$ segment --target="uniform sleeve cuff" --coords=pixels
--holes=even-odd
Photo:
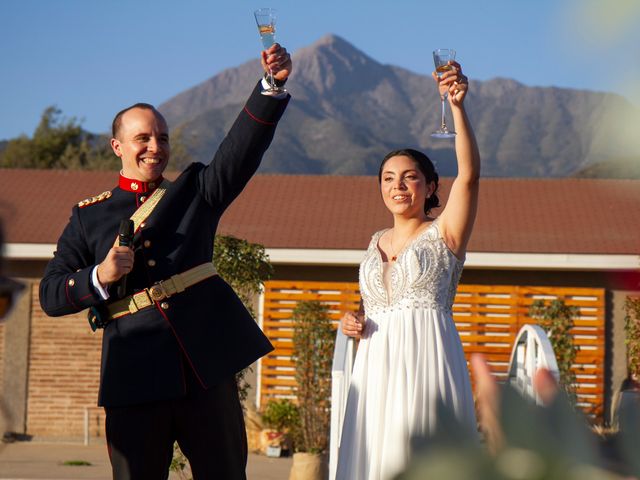
[[[105,288],[101,284],[98,279],[97,272],[97,265],[92,270],[91,275],[91,279],[92,285],[96,291],[101,296],[102,300],[106,300],[109,298],[109,294]]]
[[[262,123],[273,124],[275,125],[279,120],[284,112],[290,98],[289,94],[285,92],[282,96],[278,95],[274,96],[261,94],[264,86],[264,79],[262,79],[256,86],[252,94],[249,98],[245,106],[245,110],[253,118]]]
[[[263,92],[268,90],[272,87],[271,86],[266,76],[266,75],[262,78],[261,82],[262,90]],[[287,93],[286,92],[282,92],[282,93],[271,94],[270,96],[273,98],[279,99],[283,99],[287,97]],[[285,84],[285,81],[278,81],[274,79],[275,81],[276,86],[281,87]]]
[[[88,267],[79,270],[66,276],[64,288],[68,304],[79,310],[92,306],[103,301],[98,292],[92,285],[92,270],[96,267]]]

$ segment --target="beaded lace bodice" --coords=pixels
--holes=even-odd
[[[391,264],[391,299],[383,281],[382,257],[378,247],[379,239],[386,230],[376,232],[373,236],[363,261],[360,266],[360,288],[366,314],[369,316],[388,311],[402,309],[429,309],[433,308],[451,312],[453,302],[464,262],[455,257],[446,245],[440,234],[436,220],[422,232],[400,252],[395,263]]]

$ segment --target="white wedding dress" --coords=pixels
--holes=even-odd
[[[346,408],[340,444],[336,480],[389,480],[404,469],[410,457],[410,438],[415,435],[427,435],[435,430],[437,398],[453,409],[457,418],[475,433],[476,425],[473,399],[467,367],[458,333],[452,318],[452,305],[463,264],[446,246],[435,221],[400,252],[396,262],[388,265],[388,290],[385,280],[383,261],[377,244],[384,230],[374,234],[360,269],[360,288],[365,310],[366,320],[363,336],[358,346]]]

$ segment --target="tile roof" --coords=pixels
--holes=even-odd
[[[640,180],[482,178],[479,213],[469,248],[470,252],[595,254],[640,254]],[[382,203],[375,176],[352,176],[256,175],[224,215],[218,231],[263,244],[268,248],[315,249],[365,249],[373,231],[390,226],[392,219]],[[0,211],[7,243],[55,243],[69,218],[71,207],[79,201],[114,187],[118,179],[114,172],[7,169],[0,169]],[[439,195],[444,204],[452,179],[443,179]]]

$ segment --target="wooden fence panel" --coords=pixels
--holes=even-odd
[[[328,306],[330,318],[336,328],[343,312],[358,309],[360,300],[358,283],[345,282],[306,282],[270,281],[265,283],[265,289],[262,306],[262,328],[276,349],[261,359],[259,371],[260,405],[264,405],[272,398],[295,398],[294,389],[296,384],[294,376],[294,366],[291,359],[293,330],[292,313],[299,301],[308,300],[317,300]]]
[[[529,307],[537,300],[561,299],[568,305],[576,306],[580,311],[571,335],[579,349],[574,367],[578,405],[589,415],[597,419],[602,419],[604,403],[605,311],[605,289],[542,287],[460,285],[453,306],[453,315],[467,359],[475,352],[483,353],[487,359],[493,374],[500,380],[506,379],[512,346],[518,332],[523,325],[537,322],[528,315]],[[260,361],[260,405],[264,405],[272,398],[295,398],[294,366],[291,360],[293,327],[292,314],[297,302],[304,300],[317,300],[329,306],[330,315],[336,327],[343,312],[357,309],[360,301],[358,283],[322,282],[266,281],[262,309],[262,327],[276,349]]]

